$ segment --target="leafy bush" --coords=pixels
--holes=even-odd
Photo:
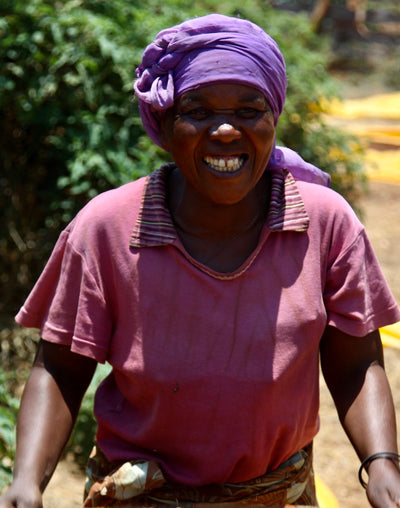
[[[0,367],[0,494],[5,486],[10,482],[12,474],[12,465],[14,456],[15,440],[15,426],[18,404],[18,400],[10,394],[6,375]]]
[[[389,87],[397,91],[399,86],[400,80],[400,51],[397,47],[393,52],[393,54],[388,62],[387,66],[384,70],[384,83]]]
[[[144,174],[148,169],[145,150],[141,151],[143,133],[135,106],[130,99],[134,63],[138,58],[136,45],[127,42],[128,25],[132,14],[129,2],[78,1],[52,2],[41,0],[2,2],[0,6],[0,52],[2,63],[0,82],[0,147],[2,154],[0,170],[0,206],[4,213],[2,217],[0,247],[3,266],[1,281],[3,298],[2,305],[14,312],[22,290],[32,285],[60,230],[76,211],[91,197],[97,193]]]
[[[1,5],[0,48],[4,65],[0,78],[1,146],[3,154],[1,187],[3,191],[1,201],[6,212],[3,217],[2,232],[5,270],[2,276],[2,285],[7,286],[5,305],[15,302],[15,289],[31,287],[60,229],[90,197],[101,191],[142,175],[158,165],[166,156],[144,136],[135,103],[130,100],[133,71],[144,47],[160,29],[194,15],[216,10],[231,15],[240,15],[260,22],[268,32],[278,40],[287,61],[290,79],[286,112],[281,121],[278,136],[282,142],[297,149],[318,164],[321,158],[314,142],[315,125],[321,126],[320,96],[334,93],[325,70],[325,51],[321,52],[321,39],[313,34],[305,18],[274,11],[263,2],[233,1],[220,3],[217,10],[214,1],[199,2],[191,6],[176,0],[167,5],[154,0],[141,7],[127,0],[108,2],[100,0],[54,3],[43,0],[17,1]],[[346,164],[346,179],[356,188],[359,177],[358,162]],[[336,187],[346,195],[348,184],[341,189],[339,176],[336,180]],[[325,135],[325,152],[329,153],[329,135]],[[343,136],[340,145],[346,147],[347,139]]]
[[[0,148],[2,155],[0,166],[0,206],[3,211],[0,227],[0,255],[3,268],[0,283],[3,296],[0,312],[14,312],[37,277],[61,229],[86,201],[98,193],[144,175],[168,159],[168,155],[153,145],[144,133],[138,114],[136,102],[131,100],[134,71],[144,48],[159,30],[190,17],[216,11],[231,15],[249,18],[262,25],[279,42],[286,59],[290,78],[286,111],[282,117],[278,131],[279,140],[335,174],[336,164],[329,154],[332,142],[345,152],[351,154],[346,136],[340,136],[322,123],[320,97],[333,95],[332,84],[326,72],[327,50],[320,37],[313,34],[305,17],[274,10],[264,0],[199,0],[190,4],[181,0],[139,2],[130,0],[67,0],[60,2],[45,0],[4,0],[0,6],[0,55],[2,62],[0,78]],[[357,149],[333,179],[336,188],[353,202],[361,175]]]

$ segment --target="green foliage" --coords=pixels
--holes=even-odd
[[[14,454],[15,442],[15,425],[18,405],[18,401],[10,393],[6,373],[0,369],[0,494],[5,486],[10,482],[12,474],[12,466]]]
[[[0,226],[0,257],[3,269],[0,279],[2,298],[0,312],[15,312],[38,275],[61,229],[89,199],[98,193],[144,175],[168,159],[168,155],[153,145],[144,133],[132,93],[132,82],[144,48],[159,30],[193,16],[216,12],[248,18],[260,24],[276,39],[285,56],[289,77],[288,99],[277,133],[278,141],[297,150],[312,162],[333,173],[335,187],[353,202],[359,191],[359,182],[362,175],[358,149],[352,151],[353,141],[323,125],[321,99],[335,94],[326,71],[328,50],[323,40],[312,32],[306,17],[275,10],[264,0],[199,0],[192,2],[177,0],[140,2],[136,0],[65,0],[55,2],[48,0],[5,0],[0,5],[0,54],[2,65],[0,76],[0,206],[3,211]],[[330,156],[332,143],[352,156],[338,166]]]
[[[400,51],[398,47],[396,47],[388,62],[384,71],[384,81],[385,85],[392,89],[397,91],[399,87],[400,79]]]
[[[0,173],[0,208],[5,211],[2,218],[0,248],[4,265],[1,283],[5,289],[2,304],[15,310],[17,289],[29,288],[35,279],[60,230],[86,201],[100,192],[143,175],[151,168],[150,158],[141,148],[146,145],[136,106],[131,99],[131,88],[135,63],[139,61],[140,46],[132,43],[134,9],[129,2],[77,1],[57,2],[18,0],[0,5],[0,53],[2,64],[0,80],[0,147],[2,154]],[[153,153],[153,159],[161,158]]]

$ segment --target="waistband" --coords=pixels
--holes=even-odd
[[[136,508],[143,507],[166,508],[170,507],[191,508],[228,508],[245,505],[258,506],[280,507],[292,505],[317,506],[312,461],[312,443],[297,452],[275,470],[248,481],[237,483],[213,484],[195,487],[171,483],[166,480],[158,464],[153,461],[110,462],[96,445],[87,463],[84,507],[110,507]]]

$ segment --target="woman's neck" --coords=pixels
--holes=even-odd
[[[269,196],[269,179],[268,174],[264,174],[252,192],[241,201],[234,204],[218,204],[205,199],[201,194],[188,184],[177,168],[170,175],[168,192],[170,212],[177,230],[194,237],[206,239],[217,238],[221,239],[244,234],[264,223],[268,208]]]

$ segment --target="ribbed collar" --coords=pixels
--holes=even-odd
[[[167,205],[166,194],[168,173],[176,166],[168,164],[150,174],[147,178],[142,198],[142,202],[137,220],[130,239],[130,247],[155,247],[173,243],[178,237]],[[309,225],[309,218],[295,181],[291,174],[286,170],[280,171],[271,171],[271,196],[267,218],[267,226],[274,231],[293,231],[302,232],[307,230]]]

